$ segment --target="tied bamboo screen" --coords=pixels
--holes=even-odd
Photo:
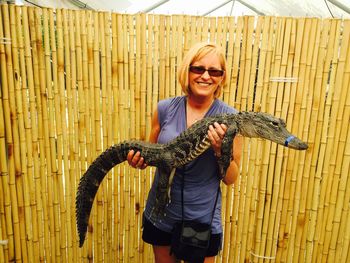
[[[285,119],[288,129],[309,143],[309,149],[304,152],[293,151],[261,139],[245,139],[240,178],[234,186],[223,186],[223,205],[224,240],[223,251],[215,262],[349,262],[350,258],[350,181],[349,176],[350,154],[350,49],[349,45],[350,21],[333,19],[270,17],[206,17],[175,15],[171,16],[138,14],[132,15],[100,12],[44,9],[2,5],[0,12],[0,58],[1,62],[0,129],[0,262],[153,262],[151,247],[140,241],[142,213],[155,169],[135,170],[124,164],[118,165],[105,178],[96,197],[90,221],[87,238],[83,248],[79,250],[75,219],[75,196],[79,179],[93,159],[110,145],[129,139],[148,139],[152,113],[160,99],[181,95],[181,90],[176,78],[176,68],[185,53],[194,42],[211,40],[225,47],[228,63],[228,83],[221,99],[240,110],[265,111]]]

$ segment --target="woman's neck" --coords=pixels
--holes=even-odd
[[[187,127],[189,127],[199,120],[203,118],[206,114],[210,108],[214,101],[214,98],[207,99],[203,100],[194,99],[189,96],[187,98],[187,104],[186,117]]]
[[[196,111],[208,110],[214,101],[215,99],[214,97],[204,98],[197,98],[193,96],[189,95],[187,97],[187,103],[190,108]]]

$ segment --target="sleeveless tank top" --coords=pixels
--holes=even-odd
[[[215,197],[220,183],[217,160],[211,147],[196,159],[183,167],[177,168],[171,188],[171,201],[167,206],[165,212],[165,216],[160,218],[155,222],[151,222],[159,229],[166,232],[171,232],[174,223],[182,219],[181,204],[181,195],[182,177],[184,177],[184,220],[195,220],[204,223],[210,223],[212,213],[215,203]],[[178,136],[182,132],[187,129],[186,116],[186,96],[181,96],[163,100],[158,103],[158,119],[161,129],[158,138],[158,143],[166,143]],[[229,106],[220,100],[216,99],[204,117],[211,116],[223,113],[237,113],[237,110]],[[154,180],[148,196],[144,215],[149,221],[152,208],[155,202],[155,191],[159,175],[156,169]],[[212,234],[222,233],[221,212],[221,192],[219,192],[218,199],[212,224]]]

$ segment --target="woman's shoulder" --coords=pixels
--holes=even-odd
[[[172,97],[160,100],[158,103],[158,107],[160,106],[164,107],[165,106],[174,106],[178,105],[184,101],[185,99],[185,97],[183,96],[179,96],[175,97]]]
[[[158,112],[171,112],[175,110],[175,111],[180,107],[184,106],[185,105],[184,103],[185,97],[183,96],[176,96],[178,97],[173,97],[161,100],[158,103]]]
[[[184,104],[185,97],[183,96],[179,96],[177,97],[173,97],[161,100],[158,103],[158,108],[157,106],[159,122],[160,124],[164,123],[165,120],[169,118],[173,118],[176,113],[178,114],[183,111],[179,111],[180,107],[184,107],[185,103]]]

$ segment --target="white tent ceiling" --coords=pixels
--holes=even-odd
[[[48,0],[15,0],[16,4],[35,5],[56,8],[67,8],[71,9],[88,8],[100,11],[109,11],[119,13],[132,13],[144,12],[169,15],[174,14],[220,16],[263,15],[290,16],[297,17],[303,16],[306,17],[318,17],[325,18],[329,17],[346,18],[350,18],[350,0],[252,0],[219,0],[215,1],[211,0],[135,0]]]

